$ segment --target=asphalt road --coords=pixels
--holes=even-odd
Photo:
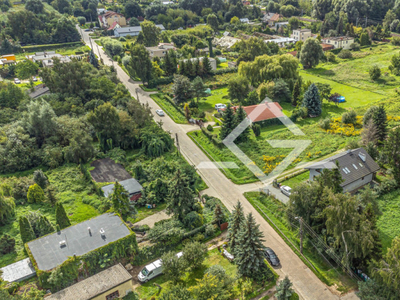
[[[252,206],[243,195],[244,190],[256,188],[262,186],[259,184],[253,184],[246,187],[234,185],[219,169],[198,169],[197,171],[209,187],[206,191],[209,195],[217,196],[229,210],[232,210],[234,205],[239,201],[243,204],[245,214],[252,213],[265,236],[265,244],[275,250],[281,261],[281,267],[275,270],[281,276],[288,275],[296,291],[302,299],[313,300],[348,299],[359,299],[353,292],[341,297],[331,292],[327,286],[319,280],[316,276],[291,249],[285,242]],[[138,91],[138,100],[143,103],[149,103],[156,121],[162,121],[164,130],[171,132],[173,136],[178,135],[180,150],[182,154],[190,164],[196,166],[202,163],[211,161],[186,134],[188,130],[187,125],[176,124],[167,114],[165,117],[159,117],[154,111],[161,108],[149,97],[149,94],[140,89],[139,82],[132,81],[126,73],[114,62],[109,58],[101,48],[96,45],[93,40],[94,53],[101,57],[106,65],[110,65],[114,64],[119,78],[135,98]],[[79,31],[83,34],[83,39],[90,48],[89,32],[83,32]]]

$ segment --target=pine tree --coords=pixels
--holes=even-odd
[[[93,49],[92,49],[89,54],[89,61],[97,70],[99,66],[99,65],[98,61],[93,51]]]
[[[37,226],[40,233],[39,236],[43,236],[53,232],[55,231],[54,228],[50,222],[45,216],[41,215],[38,222]]]
[[[117,180],[114,185],[113,193],[111,196],[112,205],[115,212],[119,213],[121,216],[125,216],[129,214],[132,210],[130,203],[130,199],[129,199],[127,191],[124,188]]]
[[[239,127],[240,131],[244,130],[243,131],[237,138],[237,142],[240,142],[247,141],[250,134],[250,120],[248,119],[247,118],[247,115],[241,105],[240,105],[236,112],[235,117],[235,125],[233,129],[237,127]],[[248,121],[242,124],[242,121],[245,120]]]
[[[32,228],[28,220],[25,216],[21,216],[19,219],[19,225],[21,237],[23,243],[26,243],[36,238],[36,237]]]
[[[235,117],[233,111],[233,110],[230,104],[229,103],[223,115],[223,119],[222,126],[220,133],[220,139],[222,140],[226,138],[232,131],[235,127]]]
[[[191,60],[192,59],[188,59],[186,62],[185,73],[184,75],[188,77],[192,77],[193,68],[193,64]]]
[[[44,201],[45,197],[43,189],[37,184],[33,184],[35,185],[31,185],[28,190],[27,197],[29,203],[40,203]]]
[[[57,203],[56,206],[56,222],[60,227],[60,229],[63,229],[70,226],[71,224],[69,219],[62,204],[61,203]]]
[[[243,210],[243,208],[240,202],[238,201],[236,206],[234,208],[230,217],[228,229],[229,242],[228,243],[230,248],[232,252],[235,252],[236,245],[238,244],[238,237],[242,223],[243,223],[245,218]]]
[[[221,206],[217,204],[214,210],[214,220],[218,225],[219,226],[221,225],[224,220],[224,215],[222,211]]]
[[[203,71],[204,75],[207,75],[211,73],[212,69],[210,61],[208,57],[206,56],[205,56],[202,61]]]
[[[179,64],[179,74],[185,76],[186,72],[186,64],[184,60],[181,60]]]
[[[299,100],[301,91],[301,84],[300,80],[297,80],[294,86],[293,91],[292,102],[292,106],[296,107],[299,103],[298,104]]]
[[[360,45],[363,46],[370,45],[370,43],[369,34],[367,32],[363,32],[360,37]]]
[[[264,260],[264,250],[263,239],[264,235],[259,229],[259,225],[257,225],[253,216],[250,212],[244,223],[243,222],[238,236],[237,243],[239,246],[234,248],[235,262],[238,268],[238,275],[253,278],[256,276],[260,269],[264,269],[265,265]]]
[[[306,107],[308,111],[308,115],[317,116],[318,116],[322,113],[321,102],[319,93],[318,89],[314,83],[312,83],[309,87],[304,95],[302,106]]]
[[[277,300],[285,300],[290,299],[290,298],[294,292],[292,288],[292,284],[289,279],[288,276],[284,276],[286,277],[281,281],[279,283],[276,288],[276,291],[275,296]]]
[[[387,136],[387,117],[385,109],[383,105],[380,105],[375,111],[372,117],[372,119],[376,127],[377,131],[377,138],[379,143],[383,143],[385,140]]]
[[[195,200],[193,191],[190,187],[189,179],[183,174],[179,168],[171,182],[169,195],[166,208],[168,214],[174,214],[180,221],[184,221],[185,216],[191,212],[195,210]]]

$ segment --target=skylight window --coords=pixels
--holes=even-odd
[[[350,173],[350,171],[346,166],[345,170],[348,172],[346,174]]]
[[[356,165],[354,163],[353,166],[356,170],[358,169]]]
[[[345,174],[348,174],[347,170],[345,169],[347,168],[344,168],[342,169]]]
[[[363,167],[363,164],[361,163],[359,163],[360,167]]]

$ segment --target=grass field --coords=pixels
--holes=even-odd
[[[282,181],[281,182],[282,185],[286,185],[292,188],[293,188],[300,184],[300,183],[304,182],[309,179],[309,171],[307,171],[305,172],[300,174],[286,180]]]
[[[300,244],[298,233],[297,231],[292,231],[290,228],[285,215],[285,205],[279,201],[273,199],[257,192],[251,192],[249,193],[245,193],[245,196],[254,207],[259,211],[259,207],[263,213],[264,212],[285,235],[293,243],[294,243],[298,249]],[[303,252],[304,256],[309,260],[317,271],[310,268],[323,282],[330,286],[336,285],[338,291],[345,292],[349,291],[357,287],[357,283],[341,273],[340,270],[336,270],[326,264],[322,258],[313,251],[310,251],[305,245]],[[295,251],[298,256],[308,265],[310,264],[300,256],[300,254]],[[268,219],[262,214],[261,215],[270,223]],[[291,245],[287,242],[290,247]]]
[[[219,253],[217,249],[209,251],[205,261],[202,267],[197,270],[193,272],[188,272],[183,275],[181,279],[183,286],[187,288],[191,286],[196,285],[198,279],[201,279],[208,268],[213,265],[218,265],[222,266],[225,270],[227,275],[235,279],[236,278],[237,266],[231,263]],[[150,281],[144,284],[140,285],[136,290],[140,295],[140,299],[145,300],[149,300],[154,298],[157,299],[166,291],[171,287],[173,283],[165,276],[161,275]],[[250,299],[256,296],[263,291],[268,289],[276,284],[274,280],[273,282],[265,287],[262,287],[254,283],[253,286],[253,292],[245,296],[245,299]],[[158,284],[162,287],[160,295],[158,293],[159,289],[154,283]],[[233,284],[235,289],[237,285],[237,281],[235,280]]]
[[[378,217],[377,225],[382,243],[382,247],[384,252],[391,246],[391,242],[395,237],[400,235],[400,189],[392,192],[378,198],[378,202],[382,215]]]
[[[228,97],[228,88],[224,87],[225,88],[220,88],[212,90],[210,96],[202,98],[203,99],[199,101],[199,109],[200,111],[204,111],[206,113],[206,117],[208,121],[213,121],[213,115],[217,112],[215,109],[215,104],[221,103],[224,104],[228,104],[230,101]]]

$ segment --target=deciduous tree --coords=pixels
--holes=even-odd
[[[144,38],[144,44],[146,47],[157,46],[159,41],[159,37],[161,32],[161,29],[156,26],[153,22],[145,20],[145,21],[140,24]]]
[[[202,266],[207,254],[207,247],[205,244],[195,241],[194,242],[188,243],[187,243],[183,249],[183,254],[181,259],[183,260],[187,267],[193,270],[197,269]]]
[[[311,68],[312,68],[319,64],[320,59],[324,56],[323,52],[322,47],[318,41],[313,38],[308,38],[304,43],[301,49],[300,57],[300,61],[303,66],[304,69]]]
[[[182,75],[174,75],[173,92],[174,90],[174,103],[179,104],[187,101],[193,97],[193,94],[192,85],[187,77]]]
[[[239,103],[243,103],[250,91],[250,86],[249,82],[245,77],[239,76],[234,76],[229,80],[228,85],[228,92],[229,98],[233,101],[238,101]]]

